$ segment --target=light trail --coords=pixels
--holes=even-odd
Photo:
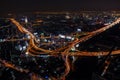
[[[95,57],[100,56],[104,56],[108,55],[108,51],[104,52],[105,51],[97,52],[90,52],[84,51],[80,51],[78,52],[70,52],[69,55],[72,56],[83,56],[90,57],[95,56],[93,57],[97,56]],[[114,50],[116,51],[112,51],[111,55],[119,55],[120,54],[120,50]]]
[[[18,67],[11,63],[4,60],[0,59],[0,64],[1,62],[3,66],[10,68],[23,73],[23,72],[28,73],[29,71],[29,70]]]

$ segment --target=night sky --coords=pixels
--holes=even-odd
[[[9,11],[16,12],[26,12],[29,11],[27,12],[31,11],[29,12],[36,11],[71,11],[86,10],[120,10],[120,0],[0,0],[0,13],[7,12],[11,12]]]

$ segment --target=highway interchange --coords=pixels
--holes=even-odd
[[[78,44],[79,44],[88,40],[95,36],[96,36],[105,31],[111,28],[120,23],[120,18],[119,18],[115,21],[109,25],[108,25],[97,30],[89,33],[89,34],[79,39],[80,38],[77,38],[72,42],[66,46],[59,48],[55,50],[48,50],[41,48],[36,45],[37,41],[36,37],[28,30],[24,27],[18,22],[15,19],[11,18],[10,20],[15,26],[16,24],[16,26],[20,32],[27,34],[30,36],[30,39],[24,39],[23,40],[28,40],[29,40],[29,44],[27,50],[25,51],[29,54],[27,55],[34,56],[38,56],[42,54],[53,55],[62,55],[62,57],[65,62],[66,70],[65,68],[65,73],[61,76],[60,80],[65,80],[65,78],[68,74],[70,70],[71,66],[70,67],[70,62],[68,57],[71,56],[90,56],[88,57],[95,56],[105,56],[109,54],[109,52],[105,51],[107,52],[90,52],[82,51],[70,52],[71,48]],[[26,69],[21,68],[11,63],[4,60],[0,59],[0,63],[1,62],[3,66],[11,68],[20,72],[22,72],[29,73],[30,71]],[[38,80],[38,78],[36,77],[38,77],[36,73],[33,73],[33,75],[31,77],[32,80]],[[110,54],[112,55],[116,55],[120,54],[120,50],[115,50],[117,51],[114,51]],[[15,39],[11,40],[7,40],[9,41],[13,41],[22,40],[23,39],[20,39]],[[56,78],[52,78],[52,80],[57,80]]]

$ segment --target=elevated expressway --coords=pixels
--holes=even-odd
[[[71,68],[70,61],[68,57],[69,56],[100,56],[98,55],[103,56],[105,56],[109,54],[109,52],[86,52],[80,51],[74,52],[70,52],[71,48],[78,44],[79,44],[88,40],[95,36],[96,36],[101,33],[111,28],[120,23],[120,18],[119,18],[111,24],[107,26],[101,28],[95,31],[91,32],[87,35],[79,39],[77,38],[72,42],[66,46],[52,51],[50,50],[46,50],[41,48],[36,45],[37,41],[36,42],[36,37],[29,31],[26,29],[18,22],[14,19],[9,19],[13,22],[12,23],[16,25],[20,32],[27,34],[30,36],[29,45],[27,49],[27,52],[30,54],[28,55],[37,56],[44,53],[50,55],[56,55],[61,54],[64,61],[65,61],[64,65],[66,66],[64,74],[58,79],[61,80],[65,80],[65,78],[68,74],[69,73]],[[21,68],[16,66],[16,65],[13,64],[4,60],[0,59],[0,63],[2,63],[2,65],[6,67],[11,68],[20,72],[22,72],[29,73],[30,71],[31,70]],[[31,80],[39,80],[38,76],[37,75],[39,74],[33,73],[33,75],[31,75]],[[117,51],[114,51],[110,54],[112,55],[116,55],[120,54],[120,50],[115,50]],[[52,80],[58,80],[57,78],[53,78]],[[40,79],[43,80],[45,79]]]
[[[10,19],[14,25],[15,24],[18,28],[20,32],[21,30],[21,32],[29,35],[30,37],[29,46],[27,50],[27,53],[28,51],[30,55],[36,56],[42,54],[46,54],[50,55],[48,54],[55,55],[60,54],[64,55],[68,55],[68,54],[72,56],[95,56],[102,55],[100,56],[104,55],[103,56],[107,55],[108,52],[87,52],[79,51],[75,52],[72,54],[73,53],[68,51],[72,50],[70,49],[76,45],[86,41],[90,39],[95,36],[96,36],[101,33],[111,28],[120,23],[120,18],[119,18],[112,23],[111,24],[101,28],[95,31],[91,32],[87,35],[79,39],[77,38],[72,42],[66,46],[59,48],[53,51],[49,50],[46,50],[39,47],[35,44],[37,42],[35,37],[31,32],[26,29],[18,22],[14,19]],[[119,54],[120,50],[115,50],[117,51],[113,51],[112,54],[113,55],[120,54],[120,52]],[[102,54],[99,54],[100,53]]]

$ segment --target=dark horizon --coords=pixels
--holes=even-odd
[[[49,0],[44,1],[36,0],[28,0],[30,1],[24,0],[1,0],[0,3],[0,14],[9,13],[16,13],[29,12],[44,11],[89,11],[87,10],[94,11],[106,11],[106,10],[108,11],[115,10],[119,11],[120,9],[120,1],[110,0],[90,0],[92,1],[88,0],[59,0],[61,1],[53,0],[49,1]]]

